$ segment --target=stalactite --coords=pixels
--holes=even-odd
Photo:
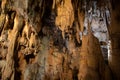
[[[21,17],[17,16],[16,15],[14,22],[15,23],[14,26],[13,30],[11,34],[12,39],[10,39],[10,43],[11,43],[8,48],[8,53],[6,58],[6,60],[7,58],[5,67],[2,77],[3,80],[10,79],[14,80],[12,79],[14,79],[14,75],[15,71],[14,66],[15,62],[14,64],[14,56],[15,52],[14,51],[16,46],[16,42],[18,34],[18,33],[21,29],[23,25],[23,19]],[[13,32],[14,34],[15,35],[12,34]],[[19,23],[20,22],[22,23]]]

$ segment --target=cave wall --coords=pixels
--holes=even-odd
[[[93,36],[91,28],[91,24],[88,19],[88,25],[87,34],[82,36],[84,29],[85,10],[89,10],[90,5],[91,1],[87,1],[90,3],[86,3],[82,0],[35,0],[37,1],[31,0],[3,0],[1,1],[0,2],[1,6],[0,8],[1,12],[0,17],[0,79],[5,80],[112,80],[111,72],[108,65],[105,64],[100,47],[100,45],[98,39]],[[84,5],[86,4],[87,6],[85,9]]]
[[[119,61],[120,61],[119,55],[120,57],[120,52],[119,54],[120,50],[120,41],[119,43],[120,37],[120,27],[119,29],[120,23],[119,24],[120,20],[120,4],[119,6],[120,2],[119,0],[111,0],[112,4],[111,5],[111,26],[109,28],[110,32],[111,44],[111,52],[108,57],[109,57],[109,64],[111,68],[112,72],[113,70],[114,78],[116,80],[120,80],[120,71],[119,73],[120,69],[119,67],[120,67]]]

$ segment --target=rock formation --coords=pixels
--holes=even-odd
[[[3,80],[120,80],[119,73],[120,69],[119,58],[119,47],[120,49],[119,42],[119,30],[120,32],[119,23],[119,4],[115,5],[120,0],[105,0],[104,2],[101,0],[23,0],[0,0],[0,5],[1,3],[0,10],[0,79]]]

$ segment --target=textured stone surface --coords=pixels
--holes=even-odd
[[[119,80],[119,72],[117,71],[119,66],[118,62],[119,60],[117,52],[119,51],[119,44],[116,44],[119,42],[119,38],[111,36],[112,37],[112,50],[115,55],[109,54],[109,63],[111,68],[110,70],[109,65],[106,65],[101,50],[100,45],[106,46],[108,38],[108,32],[106,27],[109,22],[109,11],[110,10],[106,9],[106,18],[101,8],[105,9],[105,4],[98,1],[98,3],[90,0],[89,1],[77,0],[20,0],[2,0],[0,3],[1,4],[0,11],[0,49],[0,79],[3,80],[112,80],[112,75],[111,69],[113,73],[117,78]],[[114,30],[110,33],[115,33],[117,29],[112,27],[109,31]],[[113,27],[114,21],[112,25]]]

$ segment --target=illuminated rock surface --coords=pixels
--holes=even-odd
[[[98,0],[0,0],[0,5],[1,3],[0,10],[0,80],[120,80],[120,53],[120,27],[119,29],[120,23],[120,9],[119,0],[104,0],[106,1]]]

